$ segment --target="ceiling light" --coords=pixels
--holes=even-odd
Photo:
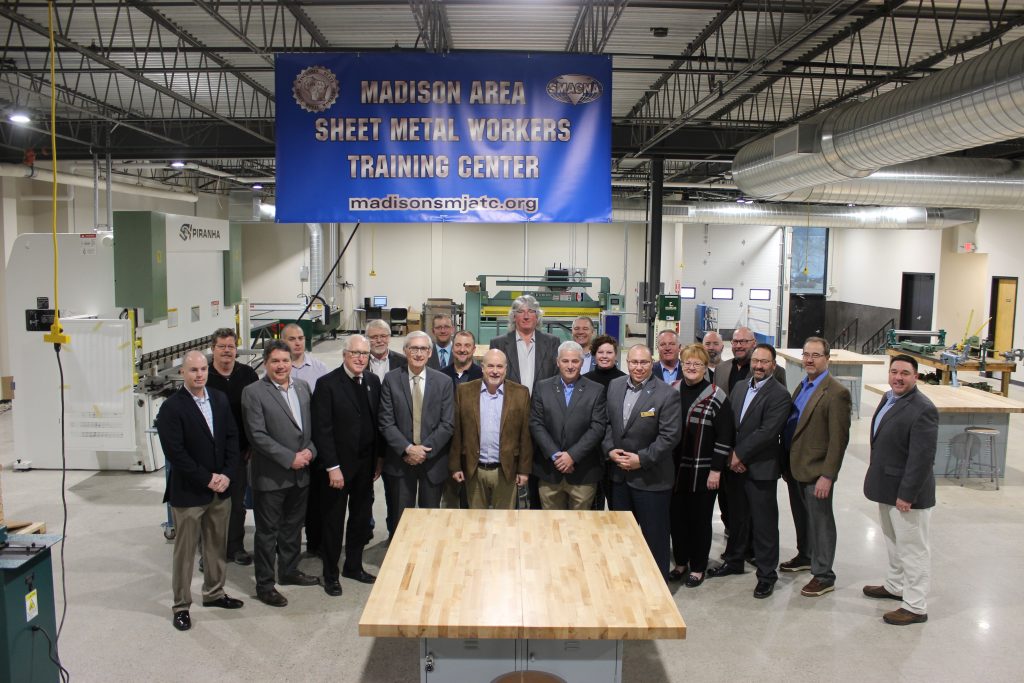
[[[26,124],[31,122],[31,118],[27,115],[23,113],[13,113],[8,116],[9,121],[13,123],[20,124]]]
[[[263,189],[263,185],[259,183],[256,183],[252,185],[252,189],[255,190],[261,190]]]
[[[650,27],[650,31],[653,36],[661,38],[668,36],[669,31],[667,27]]]
[[[181,161],[173,161],[175,162],[171,162],[170,166],[174,168],[183,168],[186,166],[185,162]]]

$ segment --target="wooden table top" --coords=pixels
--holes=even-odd
[[[1024,403],[1001,395],[963,386],[955,388],[950,385],[933,385],[918,381],[917,388],[933,402],[939,412],[954,413],[1024,413]],[[880,394],[884,394],[891,388],[886,384],[868,384],[865,389]]]
[[[829,360],[830,365],[883,365],[885,360],[876,356],[865,355],[842,349],[831,349]],[[787,360],[802,366],[802,348],[776,349],[777,355]]]
[[[359,623],[359,635],[377,637],[479,638],[600,640],[685,638],[686,626],[631,513],[613,512],[453,510],[447,509],[407,509],[388,551]]]
[[[887,355],[892,356],[903,354],[911,356],[920,362],[929,366],[941,369],[948,368],[948,364],[942,361],[938,355],[918,353],[892,348],[886,350]],[[986,358],[985,365],[986,371],[1007,372],[1012,372],[1016,370],[1016,362],[995,358]],[[959,370],[975,371],[980,370],[981,364],[979,359],[970,359],[957,366]]]

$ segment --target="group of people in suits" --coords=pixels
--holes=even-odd
[[[850,394],[828,371],[829,342],[814,336],[803,345],[803,380],[791,397],[771,344],[757,344],[749,328],[734,330],[731,361],[721,361],[722,339],[717,332],[683,348],[672,330],[658,334],[659,362],[644,344],[628,349],[625,373],[617,367],[619,347],[612,337],[594,337],[593,321],[579,319],[568,342],[540,330],[543,313],[534,297],[522,295],[510,307],[510,332],[493,339],[479,366],[473,362],[475,339],[469,331],[455,331],[448,315],[434,318],[431,335],[416,330],[406,337],[402,355],[391,350],[388,323],[370,320],[365,334],[347,338],[342,365],[331,372],[305,352],[294,328],[264,349],[265,375],[261,380],[224,362],[237,338],[231,330],[216,332],[213,347],[215,374],[201,352],[187,353],[181,368],[184,386],[164,403],[156,422],[170,469],[167,491],[177,530],[172,576],[174,626],[189,629],[190,583],[196,547],[201,541],[205,563],[203,605],[234,609],[243,605],[223,592],[226,561],[246,558],[227,553],[233,488],[248,469],[256,527],[253,552],[258,599],[271,606],[288,604],[277,585],[322,585],[328,596],[342,595],[339,577],[374,583],[362,563],[363,548],[372,535],[373,483],[383,475],[389,535],[396,532],[407,507],[604,509],[631,511],[664,578],[696,588],[707,578],[744,573],[745,560],[756,566],[755,598],[771,596],[780,571],[811,571],[812,578],[800,592],[813,598],[835,590],[836,529],[832,501],[850,430]],[[928,580],[927,512],[934,504],[933,462],[937,420],[934,406],[916,388],[916,362],[900,355],[890,364],[890,391],[873,418],[871,463],[863,490],[877,502],[890,556],[890,573],[883,585],[864,587],[865,596],[902,600],[901,607],[883,617],[894,625],[925,621]],[[777,479],[786,479],[797,540],[797,555],[780,565]],[[709,569],[712,517],[717,498],[729,536],[721,564]],[[322,559],[321,579],[298,570],[304,521],[308,545]],[[226,391],[208,388],[214,373]],[[231,394],[239,395],[237,414],[232,412]]]

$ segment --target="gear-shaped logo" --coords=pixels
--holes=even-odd
[[[301,71],[293,82],[293,96],[299,107],[308,112],[313,113],[323,112],[332,106],[336,101],[340,91],[339,83],[334,73],[326,67],[320,66],[311,66]]]

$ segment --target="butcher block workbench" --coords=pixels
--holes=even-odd
[[[1010,413],[1024,413],[1024,403],[1001,395],[963,386],[955,388],[950,385],[933,385],[918,381],[917,388],[934,403],[939,414],[939,430],[934,469],[935,476],[952,476],[956,449],[962,449],[968,446],[964,430],[967,426],[983,426],[997,430],[998,434],[994,439],[996,456],[1000,472],[1005,474],[1005,469]],[[871,392],[884,395],[889,389],[888,384],[871,384],[866,387]],[[877,406],[872,406],[872,414]]]
[[[417,509],[406,509],[358,625],[360,636],[421,638],[421,681],[490,681],[510,671],[539,670],[559,676],[568,681],[621,681],[622,640],[685,639],[686,626],[630,512]]]

